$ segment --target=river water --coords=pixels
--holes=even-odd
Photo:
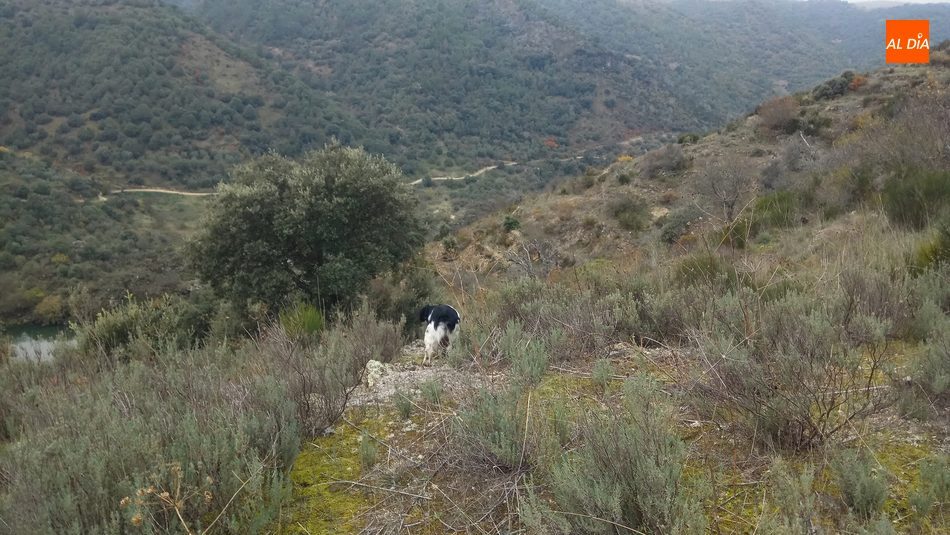
[[[52,360],[55,347],[60,343],[72,343],[72,333],[66,326],[41,326],[29,325],[27,326],[12,326],[4,329],[4,334],[11,339],[14,359],[47,361]]]

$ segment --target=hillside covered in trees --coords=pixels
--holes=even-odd
[[[361,138],[361,126],[325,96],[247,50],[235,45],[174,9],[149,1],[4,1],[0,3],[0,47],[7,52],[0,59],[0,144],[14,150],[27,151],[80,172],[121,184],[166,183],[195,188],[212,186],[225,177],[227,169],[249,156],[273,149],[293,155],[312,145],[321,145],[334,136],[351,143]]]
[[[551,146],[578,148],[618,142],[643,132],[701,130],[718,126],[773,94],[804,89],[848,69],[864,69],[880,63],[884,18],[931,18],[935,43],[950,22],[950,8],[930,6],[867,12],[844,2],[736,1],[675,0],[671,2],[596,0],[581,2],[573,0],[442,0],[424,3],[404,0],[188,0],[192,12],[224,34],[249,43],[256,43],[313,87],[333,94],[373,127],[397,129],[399,141],[415,150],[406,164],[434,163],[438,169],[459,165],[474,158],[519,159],[552,155]],[[384,152],[385,145],[366,145],[371,151]]]
[[[387,156],[410,177],[475,168],[502,160],[560,158],[646,134],[712,128],[771,95],[805,87],[848,68],[864,68],[879,62],[883,18],[931,18],[937,43],[950,8],[933,6],[864,11],[842,2],[778,2],[678,0],[671,2],[520,0],[410,2],[406,0],[236,0],[43,0],[4,0],[0,2],[0,47],[14,52],[0,57],[0,144],[39,155],[84,174],[94,174],[116,184],[170,184],[201,189],[224,179],[230,166],[272,148],[291,157],[335,139]]]

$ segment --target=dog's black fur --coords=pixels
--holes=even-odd
[[[437,305],[427,305],[420,310],[419,317],[419,322],[431,323],[435,326],[441,324],[445,324],[449,333],[454,332],[455,328],[460,322],[460,317],[457,311],[453,307],[443,304]]]

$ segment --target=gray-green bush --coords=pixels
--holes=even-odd
[[[431,379],[424,382],[420,385],[421,394],[424,399],[433,405],[437,405],[441,403],[443,397],[444,389],[440,380],[436,379]]]
[[[832,468],[845,502],[852,511],[864,519],[869,519],[881,510],[887,497],[887,488],[886,476],[882,470],[872,466],[872,462],[866,454],[857,452],[853,450],[847,450],[840,453],[832,462]]]
[[[650,217],[648,207],[643,199],[633,195],[628,194],[617,198],[610,202],[608,206],[608,210],[611,216],[617,221],[621,228],[630,231],[640,231],[647,227]]]
[[[950,497],[950,457],[946,454],[939,454],[932,458],[923,460],[920,464],[920,483],[918,489],[910,495],[909,501],[913,508],[917,519],[921,520],[943,508],[950,508],[948,501]]]
[[[613,377],[613,368],[609,360],[605,359],[598,359],[593,366],[591,375],[592,381],[601,394],[605,393]]]
[[[7,443],[0,450],[0,513],[5,529],[17,533],[96,533],[129,531],[134,525],[145,532],[201,532],[215,522],[215,531],[231,533],[259,532],[270,522],[289,491],[288,470],[298,452],[301,436],[312,436],[338,419],[369,358],[390,360],[401,348],[400,325],[377,321],[367,307],[327,330],[321,342],[289,336],[279,323],[265,328],[258,337],[237,344],[182,348],[178,341],[190,339],[191,329],[182,334],[174,317],[178,304],[169,300],[146,304],[130,302],[119,309],[103,313],[96,322],[78,328],[79,346],[62,350],[54,363],[0,361],[0,428]]]
[[[885,378],[891,356],[886,350],[887,337],[892,328],[896,306],[884,300],[873,303],[860,301],[856,284],[820,298],[793,292],[773,301],[765,301],[747,287],[722,296],[711,303],[711,314],[694,329],[693,337],[716,372],[699,380],[697,406],[701,408],[711,399],[718,400],[720,415],[739,425],[764,445],[796,450],[811,448],[828,440],[852,422],[878,411],[892,400],[889,390],[877,387]]]
[[[483,391],[469,405],[460,412],[457,435],[464,445],[464,449],[474,462],[504,471],[513,471],[523,466],[525,437],[525,413],[526,409],[517,390],[509,390],[498,393]]]
[[[394,398],[394,402],[397,412],[402,419],[405,420],[409,419],[412,413],[413,408],[413,404],[410,398],[405,393],[397,393]]]
[[[22,435],[0,454],[0,464],[10,480],[0,488],[0,515],[11,530],[22,533],[121,532],[143,523],[148,531],[171,532],[182,530],[182,522],[195,532],[207,528],[218,512],[225,511],[217,527],[228,532],[258,531],[270,520],[289,485],[285,471],[298,452],[299,434],[294,404],[278,380],[267,375],[237,374],[233,356],[215,349],[184,353],[162,352],[160,366],[134,362],[95,378],[87,388],[31,386],[26,395],[37,402]],[[235,501],[225,509],[232,495]]]
[[[670,213],[663,221],[660,231],[660,240],[670,244],[674,243],[688,231],[689,225],[703,215],[699,210],[693,207],[687,207],[678,209]]]
[[[781,458],[777,458],[772,464],[770,471],[770,481],[774,494],[774,501],[778,510],[776,514],[768,516],[765,520],[765,532],[774,533],[808,533],[814,531],[814,521],[817,517],[816,500],[816,495],[813,490],[814,470],[812,466],[806,466],[799,474]]]
[[[685,447],[672,431],[673,423],[668,409],[663,406],[657,386],[646,381],[634,381],[625,385],[624,410],[610,416],[591,414],[582,425],[583,445],[552,467],[547,478],[555,509],[530,494],[522,504],[522,517],[536,532],[565,533],[613,534],[618,532],[618,525],[649,533],[703,533],[706,523],[699,501],[687,492],[682,480],[685,457]]]
[[[682,149],[679,145],[667,145],[659,149],[650,152],[644,155],[639,161],[639,169],[642,176],[648,179],[651,179],[666,175],[675,174],[685,170],[689,167],[689,160]]]

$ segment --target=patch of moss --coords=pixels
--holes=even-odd
[[[595,393],[595,389],[592,382],[589,378],[567,373],[549,372],[543,378],[537,387],[533,391],[535,398],[540,401],[545,401],[560,398],[570,398],[585,397]]]
[[[348,488],[344,485],[331,483],[340,480],[357,481],[361,475],[361,464],[359,452],[361,432],[342,423],[333,434],[307,441],[294,463],[290,476],[293,484],[293,496],[283,510],[274,532],[284,534],[332,535],[360,532],[362,521],[357,518],[359,512],[371,505],[370,496],[360,488]]]
[[[710,528],[719,533],[748,533],[754,531],[764,512],[773,513],[775,508],[767,501],[763,501],[763,493],[768,485],[763,475],[745,470],[738,463],[730,462],[724,457],[719,460],[701,455],[689,455],[686,460],[683,471],[683,482],[688,488],[705,489],[703,504]],[[696,448],[695,444],[689,448],[693,451],[702,451],[713,442],[719,442],[723,450],[728,449],[722,438],[714,439],[708,437],[717,433],[714,429],[706,429],[701,435],[700,443],[705,445]],[[689,433],[694,433],[695,429],[689,429]]]
[[[911,443],[892,437],[882,437],[878,445],[872,444],[877,459],[888,472],[889,493],[884,505],[884,510],[895,523],[895,528],[899,532],[909,529],[913,510],[910,505],[909,498],[912,493],[920,488],[920,461],[930,457],[933,452],[932,447],[925,442]]]

